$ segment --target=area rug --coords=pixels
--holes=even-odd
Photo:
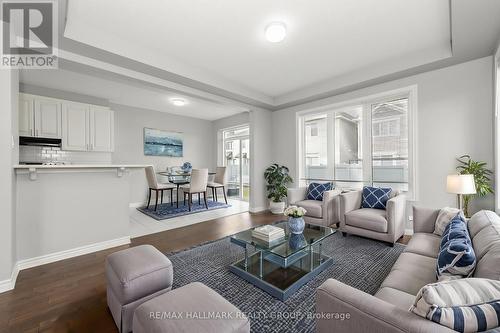
[[[315,291],[321,284],[329,278],[334,278],[346,284],[373,295],[378,289],[399,256],[404,250],[405,246],[400,244],[390,247],[384,243],[354,236],[342,237],[339,231],[323,242],[323,252],[334,259],[334,264],[298,290],[295,294],[283,302],[275,298],[229,271],[228,265],[244,257],[244,252],[242,248],[233,244],[226,238],[176,253],[167,254],[174,266],[174,289],[195,281],[201,282],[215,290],[226,299],[250,317],[252,332],[315,332],[315,320],[310,316],[315,310]]]
[[[190,212],[187,205],[183,205],[180,201],[178,209],[174,203],[173,207],[170,203],[159,204],[155,212],[154,204],[149,206],[149,208],[145,207],[136,208],[141,212],[157,220],[162,220],[176,217],[186,215],[202,212],[207,210],[203,202],[199,205],[197,201],[193,201],[192,209]],[[231,207],[231,205],[220,202],[208,200],[207,202],[208,206],[208,210],[218,209]]]

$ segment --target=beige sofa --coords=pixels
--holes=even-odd
[[[339,202],[340,231],[345,235],[351,234],[383,241],[393,245],[404,234],[405,224],[405,217],[406,199],[404,195],[394,192],[392,197],[387,202],[386,209],[361,208],[362,202],[362,190],[357,190],[344,193],[340,195]]]
[[[318,314],[317,327],[317,332],[369,332],[374,333],[381,332],[454,332],[452,330],[419,316],[409,311],[420,288],[427,284],[436,282],[436,263],[441,237],[433,234],[434,226],[439,210],[413,207],[414,233],[405,250],[398,259],[377,293],[373,296],[351,287],[333,279],[329,279],[318,288],[316,296],[316,310]],[[473,275],[475,277],[500,280],[500,217],[491,211],[480,211],[469,220],[468,227],[477,260],[477,265]],[[323,313],[349,313],[351,318],[344,320],[329,320],[318,316]]]
[[[310,224],[322,226],[328,226],[339,223],[339,196],[342,190],[336,189],[324,192],[323,201],[311,200],[306,199],[307,187],[302,187],[298,188],[288,188],[287,195],[288,204],[303,207],[307,212],[304,218],[305,222]]]

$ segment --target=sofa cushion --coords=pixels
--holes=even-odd
[[[322,201],[324,192],[327,191],[334,189],[334,185],[330,182],[326,183],[314,183],[314,182],[309,184],[307,191],[306,199],[309,200],[313,200]]]
[[[438,256],[437,275],[439,279],[453,277],[467,277],[471,275],[476,265],[476,259],[465,221],[463,221],[461,217],[457,215],[446,228],[444,232],[440,247],[440,251]]]
[[[407,246],[406,247],[405,252],[409,252],[426,256],[433,258],[437,258],[440,248],[441,237],[434,234],[422,233],[416,233],[412,235],[412,236]]]
[[[357,210],[351,211],[345,214],[345,223],[348,225],[360,228],[374,231],[383,233],[387,233],[388,227],[387,219],[385,210],[369,208],[363,208]]]
[[[460,211],[459,209],[450,207],[445,207],[441,209],[440,210],[436,219],[435,224],[434,234],[441,236],[442,236],[444,231],[446,227],[451,221]]]
[[[393,267],[390,273],[381,285],[381,288],[388,287],[403,291],[412,295],[416,295],[420,289],[427,284],[436,282],[436,276],[435,272],[436,268],[436,259],[421,255],[412,253],[404,252],[400,256]]]
[[[322,201],[310,200],[303,200],[296,203],[297,206],[302,207],[307,211],[306,215],[309,216],[318,218],[322,218],[323,217],[322,210]]]
[[[362,208],[368,208],[381,209],[385,210],[387,202],[390,198],[392,190],[391,188],[381,188],[365,186],[362,192]]]
[[[414,302],[415,296],[400,290],[388,287],[385,287],[378,290],[374,296],[398,307],[405,310],[408,310]]]
[[[485,279],[467,278],[465,279],[447,281],[426,285],[419,292],[410,310],[416,314],[459,332],[472,332],[483,331],[500,326],[498,320],[500,317],[500,281],[496,281]]]

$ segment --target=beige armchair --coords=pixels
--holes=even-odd
[[[405,224],[405,216],[406,200],[405,196],[393,191],[393,197],[387,201],[386,209],[361,208],[362,200],[362,190],[358,190],[345,193],[340,195],[340,213],[340,230],[344,236],[351,234],[379,240],[393,244],[404,234]]]
[[[303,187],[299,188],[294,188],[288,189],[287,194],[288,204],[303,207],[307,212],[304,218],[305,222],[310,224],[322,226],[330,226],[339,223],[339,196],[342,191],[336,189],[324,192],[323,197],[323,201],[311,200],[306,199],[307,187]]]

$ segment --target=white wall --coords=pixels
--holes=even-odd
[[[157,171],[165,170],[167,166],[179,166],[185,161],[191,162],[194,168],[212,168],[215,164],[215,150],[213,146],[212,125],[210,121],[186,117],[155,111],[114,104],[110,104],[111,109],[115,111],[114,117],[115,121],[115,150],[112,156],[112,163],[117,164],[143,164],[154,165]],[[184,141],[184,158],[150,156],[145,156],[143,148],[143,133],[144,127],[159,129],[169,131],[182,132]],[[131,187],[130,199],[132,203],[146,202],[147,198],[147,184],[145,175],[143,170],[133,172],[130,177]]]
[[[2,156],[0,160],[0,210],[1,214],[0,223],[0,290],[5,286],[4,280],[10,280],[13,266],[16,260],[15,243],[15,199],[16,193],[14,172],[12,166],[18,162],[18,154],[17,143],[18,139],[17,120],[18,82],[18,72],[5,69],[0,70],[0,104],[2,112],[0,112],[0,152]]]
[[[418,176],[419,196],[417,204],[432,207],[456,206],[456,197],[445,190],[446,176],[455,172],[456,163],[455,158],[466,153],[471,154],[474,159],[486,161],[493,170],[493,102],[492,90],[493,74],[492,56],[453,66],[401,79],[287,109],[273,112],[272,117],[273,128],[272,133],[273,148],[272,153],[275,162],[289,166],[293,174],[296,175],[296,112],[359,98],[412,85],[418,85],[418,100],[417,113],[418,123],[417,144]],[[472,208],[476,210],[481,208],[494,209],[494,196],[475,201]]]

